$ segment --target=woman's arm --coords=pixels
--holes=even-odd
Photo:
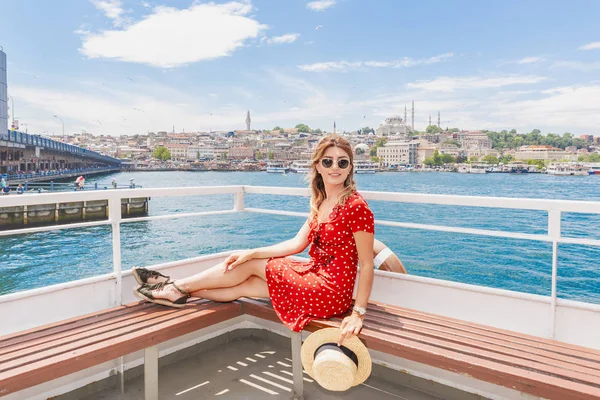
[[[355,240],[359,261],[361,266],[357,293],[355,301],[355,306],[366,309],[372,287],[374,274],[373,257],[373,252],[374,234],[367,232],[359,231],[354,233]],[[363,318],[354,312],[349,316],[344,319],[340,327],[341,333],[338,343],[340,346],[344,339],[352,335],[358,335],[362,327]]]

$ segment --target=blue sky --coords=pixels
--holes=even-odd
[[[331,131],[334,119],[340,129],[353,130],[365,125],[376,127],[389,115],[404,115],[404,107],[415,101],[415,128],[425,129],[430,113],[435,121],[440,110],[442,125],[467,129],[515,129],[526,132],[537,127],[544,132],[600,133],[600,56],[599,1],[506,0],[501,2],[482,1],[326,0],[255,0],[251,1],[129,0],[9,0],[3,1],[0,43],[8,57],[8,92],[14,99],[16,116],[32,132],[61,133],[60,116],[67,132],[120,135],[162,130],[191,131],[243,129],[247,108],[251,111],[254,129],[269,129],[277,125],[288,127],[301,123]]]

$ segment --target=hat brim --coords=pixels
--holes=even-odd
[[[322,345],[326,343],[332,343],[337,344],[340,333],[340,328],[323,328],[311,334],[304,342],[301,349],[301,358],[304,370],[314,379],[312,367],[314,363],[316,350]],[[370,376],[372,368],[372,361],[367,348],[356,335],[352,335],[345,339],[342,345],[351,350],[356,356],[358,360],[357,372],[352,386],[356,386],[364,382]]]

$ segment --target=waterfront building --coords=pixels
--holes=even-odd
[[[241,147],[233,147],[229,149],[228,158],[228,159],[233,160],[242,160],[248,158],[254,158],[254,148],[249,146],[243,147],[239,146]]]
[[[474,147],[475,148],[470,148],[466,150],[467,157],[477,157],[479,158],[489,156],[500,157],[500,153],[496,150],[490,148],[486,148]]]
[[[176,160],[183,161],[187,160],[189,144],[167,143],[165,147],[168,149],[171,154],[171,159]]]
[[[492,148],[492,140],[484,133],[480,131],[461,131],[456,134],[456,139],[461,143],[461,147],[466,150],[473,148]]]
[[[429,146],[419,146],[417,149],[417,164],[423,164],[425,159],[432,157],[437,147],[432,145],[427,145]]]
[[[521,146],[515,153],[514,157],[519,160],[561,160],[569,158],[569,154],[565,151],[559,148],[555,148],[551,146],[545,145],[536,145],[534,146]]]
[[[196,160],[198,159],[203,160],[209,160],[213,159],[214,155],[214,147],[200,144],[196,144],[198,145],[193,145],[189,146],[188,151],[187,160]]]
[[[400,141],[396,142],[389,142],[377,149],[377,155],[380,159],[380,163],[384,166],[397,165],[413,165],[417,163],[417,150],[419,146],[419,142],[415,141]]]

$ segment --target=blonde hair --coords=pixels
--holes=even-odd
[[[351,169],[344,183],[344,188],[338,199],[338,204],[342,205],[352,194],[356,189],[356,184],[354,180],[353,154],[351,145],[346,139],[336,134],[332,134],[323,138],[319,143],[313,154],[311,167],[312,171],[310,179],[311,196],[310,207],[310,219],[318,214],[318,208],[326,198],[326,194],[322,175],[317,171],[316,167],[322,158],[327,149],[331,147],[337,147],[344,151],[349,157]]]

